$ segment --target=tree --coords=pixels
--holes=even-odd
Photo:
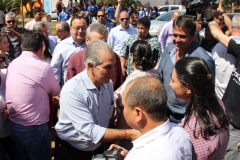
[[[15,0],[0,0],[0,10],[4,11],[6,8],[10,8],[11,11],[14,11],[18,9],[15,5],[16,5],[16,4]]]

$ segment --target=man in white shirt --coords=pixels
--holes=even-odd
[[[33,27],[36,22],[41,21],[42,21],[43,13],[42,9],[41,9],[37,7],[33,9],[33,14],[34,18],[30,21],[27,23],[26,22],[25,28],[28,30],[33,30]],[[52,33],[49,25],[46,21],[45,24],[48,29],[48,34],[51,35],[52,35]]]
[[[125,41],[132,35],[137,34],[137,30],[131,26],[129,24],[129,15],[127,11],[122,11],[120,14],[120,19],[119,17],[120,23],[120,25],[116,27],[111,29],[108,39],[108,41],[107,43],[112,47],[114,52],[118,55],[120,55],[120,51]]]
[[[235,68],[236,61],[236,57],[229,53],[228,52],[227,48],[224,46],[219,42],[214,48],[212,54],[212,56],[215,62],[216,73],[215,82],[215,89],[216,95],[219,99],[223,100],[223,96],[228,96],[227,92],[225,93],[226,90],[229,83],[229,82],[231,75],[235,74],[237,72],[233,72],[236,67]],[[240,131],[238,127],[232,124],[236,121],[232,121],[230,125],[229,126],[229,141],[226,152],[225,157],[225,159],[239,159],[240,155],[239,150],[237,143],[239,143],[240,135]],[[230,38],[240,44],[240,14],[236,14],[232,19],[232,24],[230,28],[228,29],[232,32]],[[235,116],[239,114],[236,110],[234,112]],[[227,110],[229,111],[228,107]]]
[[[215,62],[216,70],[215,84],[215,88],[216,94],[219,99],[222,99],[229,81],[231,75],[233,70],[234,70],[236,61],[236,57],[235,57],[231,54],[227,53],[227,48],[220,43],[218,43],[213,49],[212,56]],[[231,28],[230,26],[231,34],[230,38],[234,40],[238,43],[240,43],[240,14],[238,14],[234,16],[232,20],[232,25]]]
[[[121,155],[125,157],[125,160],[130,160],[134,159],[143,160],[149,159],[150,160],[188,160],[192,159],[192,144],[188,135],[186,131],[182,128],[175,124],[171,123],[166,117],[166,102],[167,98],[166,93],[162,84],[158,78],[150,76],[146,76],[135,79],[128,84],[123,94],[122,101],[124,106],[124,110],[123,112],[125,119],[129,126],[141,132],[141,136],[137,139],[133,141],[133,148],[129,152],[125,149],[121,147],[114,144],[110,146],[110,150],[114,148],[122,148]]]

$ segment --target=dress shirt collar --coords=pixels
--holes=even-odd
[[[82,78],[84,83],[86,87],[86,89],[90,89],[88,90],[93,89],[97,89],[98,90],[89,77],[87,73],[87,69],[86,69],[82,72],[83,74]],[[104,89],[107,87],[106,84],[101,84],[100,89],[101,92],[103,88]]]
[[[134,148],[138,149],[144,147],[144,146],[152,141],[153,141],[157,138],[164,135],[165,134],[170,131],[171,127],[171,124],[168,118],[167,121],[159,126],[144,134],[140,137],[137,139],[133,141],[133,144]]]
[[[192,45],[191,45],[189,50],[188,51],[185,56],[188,56],[192,54],[199,46],[197,43],[193,42],[192,41]],[[174,47],[172,51],[171,50],[170,54],[171,57],[175,56],[177,51],[175,47]]]
[[[23,51],[21,55],[23,56],[37,58],[35,59],[41,60],[37,55],[32,52],[28,51]]]
[[[148,32],[147,38],[146,36],[146,39],[143,40],[148,40],[154,37],[151,36]],[[138,34],[137,36],[140,41]]]
[[[67,43],[76,45],[82,48],[86,48],[87,44],[86,46],[86,42],[84,42],[81,46],[73,40],[72,36],[70,36],[65,39],[61,41],[66,41]]]
[[[129,30],[133,28],[134,27],[130,26],[130,23],[129,26],[127,29],[122,28],[121,23],[119,26],[119,29],[125,31]]]

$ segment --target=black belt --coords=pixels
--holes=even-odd
[[[175,118],[175,119],[180,120],[184,118],[184,114],[180,114],[172,112],[168,107],[167,110],[167,117],[169,117],[169,115],[170,115]]]

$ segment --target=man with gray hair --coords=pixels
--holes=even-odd
[[[60,21],[62,22],[58,22],[56,25],[56,33],[59,39],[62,40],[63,40],[71,36],[70,31],[70,27],[68,23],[64,21]]]
[[[230,78],[235,68],[236,61],[236,57],[229,53],[228,52],[227,48],[224,46],[219,42],[214,48],[212,54],[212,56],[215,62],[216,73],[215,84],[215,90],[216,94],[219,99],[223,99],[224,96],[228,96],[228,94],[225,94]],[[231,123],[229,127],[229,132],[230,136],[229,137],[229,141],[225,157],[225,159],[239,159],[240,157],[240,156],[237,144],[240,140],[240,129]],[[231,32],[231,34],[230,38],[236,42],[236,43],[240,44],[240,14],[236,14],[232,19],[232,25],[228,28]],[[233,113],[236,114],[239,116],[239,113]]]
[[[81,50],[73,54],[69,59],[68,65],[67,72],[66,80],[68,80],[75,76],[76,75],[81,72],[86,68],[84,62],[84,54],[85,50]],[[86,37],[86,44],[88,45],[97,40],[101,40],[106,42],[108,37],[108,32],[107,28],[103,25],[99,23],[93,23],[88,27]],[[115,73],[111,78],[112,82],[113,80],[114,89],[116,89],[121,85],[122,81],[121,71],[120,60],[119,55],[118,57],[116,53],[115,55],[116,59],[115,69]]]
[[[48,29],[45,23],[46,22],[41,21],[36,22],[33,26],[33,30],[34,30],[43,34],[44,37],[48,40],[51,54],[52,54],[57,44],[57,38],[54,36],[48,34],[48,32],[49,34]]]
[[[21,41],[22,35],[26,30],[27,29],[23,28],[17,26],[17,22],[15,13],[11,12],[8,12],[5,17],[5,21],[7,25],[7,35],[9,46],[9,51],[8,51],[10,59],[13,59],[17,57],[21,54],[22,50],[21,49]]]
[[[56,160],[74,159],[91,159],[93,155],[103,153],[104,149],[102,143],[107,142],[124,139],[134,139],[139,136],[139,132],[135,130],[119,130],[107,128],[114,109],[114,105],[113,86],[110,80],[115,71],[115,56],[111,47],[105,42],[100,40],[96,40],[87,46],[84,56],[84,61],[86,68],[85,70],[66,82],[62,89],[60,99],[60,111],[59,120],[55,127],[58,137],[56,138],[55,157]]]

